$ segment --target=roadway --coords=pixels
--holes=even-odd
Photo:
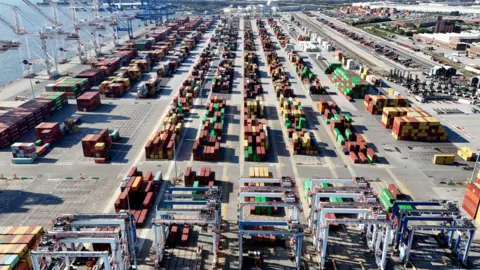
[[[300,156],[291,154],[286,130],[280,120],[279,104],[265,62],[265,55],[259,42],[257,26],[252,22],[259,62],[260,78],[264,91],[263,98],[265,102],[271,149],[268,162],[244,162],[243,151],[243,52],[243,37],[244,21],[240,19],[240,27],[232,93],[220,95],[227,98],[226,123],[224,140],[221,144],[221,157],[219,162],[194,161],[191,155],[193,144],[201,128],[201,118],[204,112],[201,99],[196,99],[194,108],[186,119],[181,141],[176,149],[177,155],[176,162],[167,160],[155,161],[145,160],[144,145],[154,132],[158,130],[163,122],[169,104],[212,36],[213,31],[209,30],[173,77],[162,81],[162,91],[157,99],[139,100],[132,92],[119,99],[102,99],[103,104],[96,112],[82,113],[84,121],[78,134],[64,138],[40,163],[31,165],[12,165],[9,160],[12,154],[7,150],[1,152],[0,173],[9,179],[0,180],[2,195],[0,199],[0,226],[13,225],[49,225],[52,218],[60,214],[76,212],[113,212],[113,203],[119,193],[120,180],[132,165],[138,166],[141,171],[162,170],[165,178],[170,180],[177,176],[181,178],[186,167],[190,166],[197,171],[202,167],[210,167],[216,174],[219,184],[225,192],[225,199],[222,205],[223,215],[224,240],[221,253],[224,257],[224,268],[238,268],[238,239],[236,235],[238,178],[247,175],[250,167],[268,167],[275,177],[292,176],[299,187],[303,186],[303,179],[318,176],[334,178],[338,177],[365,176],[373,179],[379,178],[371,184],[378,190],[393,182],[406,192],[410,189],[415,198],[458,197],[460,193],[456,187],[446,187],[425,176],[424,171],[429,168],[424,159],[420,164],[411,152],[421,152],[419,145],[414,151],[408,150],[411,144],[400,144],[398,152],[394,150],[394,142],[388,131],[379,128],[378,118],[367,114],[359,104],[345,105],[352,114],[357,125],[368,127],[362,131],[369,138],[374,138],[380,156],[385,158],[389,163],[374,165],[351,164],[339,149],[323,118],[316,111],[315,102],[301,83],[283,50],[279,49],[278,42],[272,38],[295,92],[302,103],[308,119],[308,125],[322,145],[321,156]],[[80,140],[87,134],[98,131],[104,128],[118,128],[123,139],[114,149],[113,161],[109,164],[94,164],[92,159],[82,157]],[[148,224],[145,229],[138,230],[141,253],[140,264],[142,269],[151,269],[153,236]],[[311,55],[302,52],[301,56],[328,87],[333,99],[343,98],[331,84],[321,70],[311,59]],[[220,58],[216,57],[213,61],[202,96],[206,98],[212,95],[209,91],[213,74]],[[73,103],[53,117],[51,121],[60,121],[77,111]],[[275,257],[275,249],[269,259],[282,267],[290,264],[287,259]],[[31,141],[34,133],[29,131],[20,141]],[[84,67],[73,68],[73,72],[80,72]],[[152,72],[144,76],[143,81],[152,76]],[[446,174],[446,171],[437,171],[438,175]],[[300,196],[304,197],[303,191],[300,187]],[[12,179],[14,175],[20,179]]]
[[[345,99],[333,85],[320,67],[319,62],[329,62],[334,60],[333,53],[322,51],[320,60],[316,59],[316,53],[304,53],[287,30],[287,26],[280,23],[285,33],[295,46],[297,52],[326,87],[332,99],[341,107],[343,112],[348,112],[352,114],[355,127],[378,153],[379,159],[376,165],[354,164],[338,149],[334,149],[338,146],[329,131],[326,136],[322,136],[322,142],[326,142],[329,148],[333,148],[336,154],[343,162],[353,176],[365,176],[375,181],[371,182],[373,188],[379,192],[389,184],[395,184],[404,193],[410,195],[413,199],[426,200],[444,198],[449,198],[456,201],[462,201],[464,194],[464,188],[462,184],[446,185],[452,178],[454,183],[464,182],[470,177],[471,171],[466,171],[460,166],[439,167],[432,164],[431,159],[436,152],[435,147],[446,153],[457,148],[453,143],[430,143],[399,141],[394,140],[391,135],[391,131],[380,126],[380,116],[370,115],[363,107],[363,102],[345,103]],[[446,257],[443,249],[438,249],[435,245],[431,245],[427,248],[425,243],[433,240],[424,235],[416,246],[416,261],[422,258],[431,263],[422,263],[421,269],[432,269],[439,261],[444,260],[449,266],[454,267],[454,263]],[[353,255],[342,258],[347,261],[337,263],[344,265],[358,260]],[[345,241],[341,241],[341,245],[333,245],[333,250],[341,254],[345,251],[338,247],[343,245]],[[332,242],[337,243],[334,239],[345,239],[345,234],[333,235]],[[320,117],[319,121],[325,128],[324,118]],[[355,232],[349,231],[348,235],[355,238]],[[284,61],[286,67],[291,66],[290,61]],[[298,33],[305,34],[301,29],[297,29]],[[394,85],[396,90],[402,86]],[[320,126],[316,131],[321,132]],[[471,256],[479,255],[475,252]],[[422,251],[420,246],[425,247]]]
[[[159,167],[162,162],[145,161],[144,146],[153,133],[157,131],[164,119],[169,105],[185,77],[189,73],[213,33],[211,29],[203,37],[200,42],[173,77],[164,79],[161,84],[162,91],[157,99],[138,100],[135,93],[126,93],[121,99],[102,99],[102,106],[94,112],[77,112],[76,105],[71,100],[68,106],[48,119],[51,121],[62,121],[73,114],[82,115],[82,122],[78,134],[68,135],[54,145],[52,149],[45,157],[30,165],[13,165],[10,160],[11,156],[10,149],[6,148],[1,151],[0,173],[7,179],[0,181],[0,187],[5,190],[0,209],[0,225],[49,225],[51,219],[58,214],[76,212],[94,212],[105,208],[105,211],[113,211],[113,200],[118,196],[120,180],[132,165],[144,165],[153,170],[166,170]],[[95,164],[92,158],[84,158],[80,141],[85,135],[97,132],[105,128],[118,129],[122,139],[112,147],[112,161],[107,164]],[[34,140],[33,129],[20,138],[19,142],[30,142]],[[156,72],[144,74],[142,81],[148,80]],[[188,122],[185,134],[196,135],[189,131]],[[84,68],[80,66],[73,72],[80,72]],[[15,181],[14,176],[20,178]]]
[[[405,58],[412,58],[413,55],[418,56],[413,58],[414,62],[419,62],[423,67],[430,68],[439,64],[431,60],[420,52],[414,52],[403,47],[393,42],[387,41],[379,37],[369,33],[361,29],[354,27],[334,18],[325,15],[320,12],[313,12],[319,17],[327,20],[337,25],[356,33],[360,35],[368,38],[383,46],[388,46],[395,49],[398,54]]]

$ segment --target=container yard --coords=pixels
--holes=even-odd
[[[50,78],[33,78],[34,84],[26,78],[0,88],[0,244],[0,270],[93,268],[98,269],[428,269],[480,269],[476,229],[479,225],[480,181],[476,120],[478,114],[455,94],[441,93],[448,84],[447,69],[434,68],[429,78],[419,70],[430,63],[422,59],[405,60],[404,53],[392,46],[387,53],[388,39],[378,44],[366,44],[350,26],[342,26],[326,12],[288,12],[262,5],[252,9],[213,10],[209,13],[146,19],[143,31],[92,54],[88,62],[72,61],[59,65],[60,75]],[[158,16],[141,4],[138,17]],[[440,94],[452,97],[431,101]]]

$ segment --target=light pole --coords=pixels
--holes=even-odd
[[[28,75],[31,88],[33,99],[35,99],[35,95],[33,86],[32,81],[32,70],[31,72],[32,66],[33,64],[29,62],[27,61],[29,60],[23,60],[22,64],[30,66]]]
[[[470,180],[470,183],[474,182],[474,180],[477,164],[479,161],[480,156],[480,152],[477,151],[476,154],[476,158],[474,166]]]
[[[177,159],[176,156],[176,148],[177,146],[176,139],[175,137],[174,144],[174,150],[173,148],[174,154],[174,161],[175,175],[176,180],[178,177],[177,165],[176,160]]]

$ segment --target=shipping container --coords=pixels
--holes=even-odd
[[[97,92],[86,92],[76,99],[77,103],[77,108],[79,111],[90,112],[94,111],[101,105],[101,101],[100,94]]]
[[[122,210],[127,210],[134,215],[136,224],[138,227],[142,227],[145,223],[149,212],[151,210],[160,189],[161,181],[156,181],[150,176],[154,174],[150,170],[144,175],[136,170],[136,167],[132,167],[128,174],[126,176],[126,185],[117,198],[114,205],[116,213]]]

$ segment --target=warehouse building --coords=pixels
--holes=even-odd
[[[480,43],[474,43],[470,46],[471,47],[467,49],[467,55],[470,56],[480,56]]]
[[[480,32],[475,32],[453,33],[446,33],[424,34],[418,34],[414,35],[414,39],[423,41],[428,44],[436,45],[454,50],[462,51],[467,49],[470,44],[480,42]]]

